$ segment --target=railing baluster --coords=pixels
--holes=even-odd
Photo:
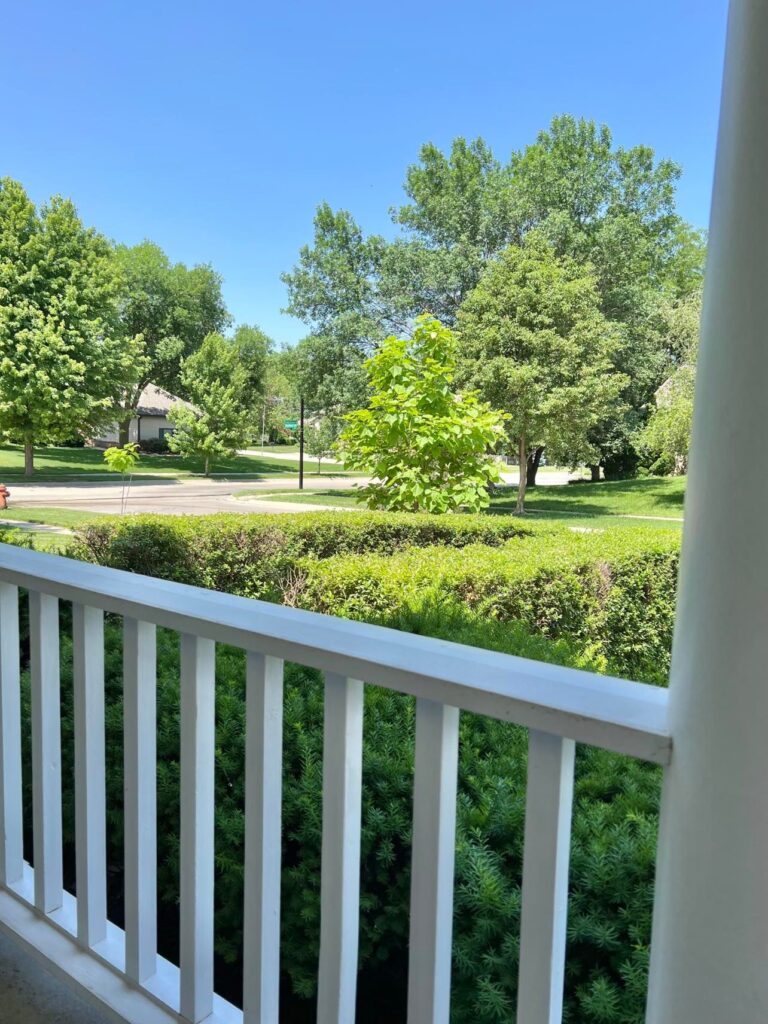
[[[247,656],[245,807],[244,946],[244,1024],[262,1024],[269,1021],[277,1022],[279,1014],[280,949],[281,820],[283,689],[283,660],[250,652]]]
[[[416,701],[416,722],[410,926],[408,993],[408,1024],[448,1024],[450,1008],[451,965],[459,710],[424,698]]]
[[[181,757],[180,940],[180,1010],[183,1018],[196,1024],[212,1012],[213,984],[214,806],[215,736],[215,645],[213,641],[185,634],[181,638]]]
[[[569,868],[575,744],[572,740],[531,729],[529,743],[528,772],[524,848],[517,1024],[558,1024],[562,1021]]]
[[[157,941],[156,822],[156,630],[153,624],[125,617],[124,622],[124,817],[126,973],[131,980],[142,983],[155,973]]]
[[[320,956],[317,1024],[351,1024],[355,1018],[356,985],[358,961],[363,706],[363,682],[328,673],[325,678],[324,730]]]
[[[34,893],[36,908],[45,913],[58,909],[62,903],[62,836],[60,690],[58,599],[35,591],[29,591],[30,627],[31,726],[32,738],[33,812]]]
[[[104,619],[101,609],[73,604],[73,649],[76,841],[77,927],[79,941],[85,946],[92,946],[106,937],[106,801],[105,778]]]
[[[16,882],[23,876],[23,841],[21,755],[19,614],[18,588],[12,584],[0,583],[0,884],[5,885]]]

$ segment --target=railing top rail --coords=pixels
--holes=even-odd
[[[581,742],[663,764],[670,762],[671,744],[667,721],[667,691],[662,688],[539,662],[316,613],[299,610],[0,544],[0,580],[186,633],[190,633],[247,650],[256,651],[503,720],[571,738]]]

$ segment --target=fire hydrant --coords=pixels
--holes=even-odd
[[[10,492],[6,485],[0,483],[0,510],[7,509],[8,505],[8,499],[10,495]]]

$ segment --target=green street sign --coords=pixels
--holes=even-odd
[[[297,429],[298,425],[298,421],[294,419],[285,419],[284,422],[284,428],[289,430],[293,430]]]

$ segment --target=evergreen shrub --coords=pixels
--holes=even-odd
[[[322,513],[283,517],[136,518],[88,527],[79,542],[80,555],[104,564],[294,604],[540,660],[663,682],[670,653],[678,537],[656,529],[592,533],[492,517]],[[660,775],[658,768],[600,750],[578,747],[576,767],[565,1015],[567,1024],[641,1024],[644,1012]],[[461,714],[452,1017],[455,1024],[493,1024],[515,1018],[527,748],[526,730],[469,714]],[[372,1024],[405,1019],[413,749],[413,701],[390,691],[366,687],[361,866],[360,968],[361,1018]],[[290,664],[286,669],[284,748],[282,939],[286,1019],[304,1020],[315,992],[319,927],[323,693],[318,673]],[[244,717],[244,661],[242,653],[220,647],[217,653],[216,820],[216,933],[219,983],[230,998],[238,998],[242,919]],[[162,630],[158,637],[158,787],[159,891],[165,920],[178,914],[179,678],[178,637]],[[116,895],[122,885],[122,687],[119,624],[108,620],[106,671],[110,880]],[[63,704],[65,777],[71,787],[71,658],[64,642]],[[71,791],[65,795],[65,835],[71,852],[74,826]],[[160,933],[167,955],[174,955],[172,929]]]

